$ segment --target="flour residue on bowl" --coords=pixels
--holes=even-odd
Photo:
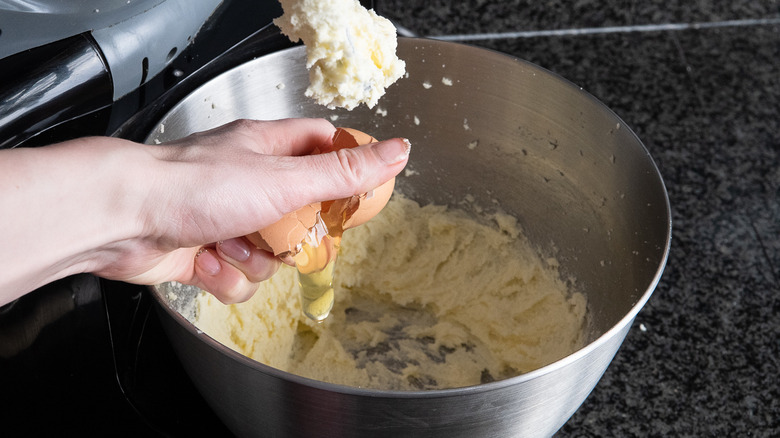
[[[384,210],[371,221],[345,234],[336,275],[336,304],[330,317],[319,325],[301,316],[294,268],[284,266],[273,278],[261,284],[255,296],[247,303],[225,306],[205,292],[199,296],[196,326],[228,347],[268,365],[312,379],[365,388],[408,390],[462,387],[493,381],[528,372],[563,358],[583,346],[586,321],[586,299],[581,293],[571,293],[559,276],[556,261],[541,257],[522,236],[514,218],[497,214],[488,224],[474,219],[462,211],[433,205],[423,206],[396,193]]]

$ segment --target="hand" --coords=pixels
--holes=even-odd
[[[54,219],[35,224],[23,220],[2,224],[28,235],[22,259],[34,260],[36,254],[45,254],[33,269],[21,264],[23,274],[6,281],[23,289],[76,272],[91,272],[107,278],[143,284],[153,284],[173,280],[199,286],[227,303],[244,301],[253,295],[257,283],[271,277],[281,263],[271,254],[253,247],[244,237],[278,220],[283,215],[312,202],[342,198],[371,190],[399,173],[407,163],[408,147],[399,138],[352,149],[318,155],[307,155],[319,146],[326,150],[335,128],[325,120],[291,119],[267,122],[242,120],[157,147],[111,138],[82,139],[17,155],[1,154],[0,159],[13,178],[14,161],[30,164],[37,158],[53,171],[27,197],[45,205]],[[76,181],[85,161],[101,173]],[[57,189],[51,198],[36,195]],[[1,256],[19,265],[18,257]]]

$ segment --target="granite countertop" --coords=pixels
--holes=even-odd
[[[515,0],[489,0],[408,2],[383,0],[376,2],[376,10],[399,25],[402,33],[418,36],[437,36],[495,49],[540,65],[579,85],[609,106],[639,135],[654,158],[667,185],[673,214],[673,242],[665,273],[653,296],[637,317],[625,341],[600,383],[557,436],[780,436],[780,174],[780,4],[777,0],[718,2],[710,0],[655,2],[581,0],[576,2]]]

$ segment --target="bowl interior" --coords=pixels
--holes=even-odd
[[[667,195],[656,166],[635,134],[609,109],[578,87],[537,66],[494,52],[459,44],[415,39],[400,39],[398,55],[407,61],[408,75],[392,86],[374,109],[332,110],[317,105],[303,95],[308,83],[302,46],[253,60],[206,83],[173,108],[147,138],[148,143],[165,142],[240,118],[275,119],[290,117],[325,117],[338,126],[354,127],[381,139],[403,135],[414,145],[408,168],[397,180],[397,189],[415,200],[462,207],[465,198],[469,207],[484,212],[499,210],[517,217],[526,236],[542,253],[559,259],[562,273],[576,289],[587,294],[592,328],[588,340],[596,339],[639,310],[655,287],[666,260],[670,238],[670,215]],[[187,302],[172,303],[168,293],[158,297],[186,314]]]

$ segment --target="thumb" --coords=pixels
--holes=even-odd
[[[324,154],[301,157],[307,159],[310,183],[306,193],[301,193],[300,197],[312,202],[340,199],[368,192],[378,187],[396,176],[405,166],[408,160],[411,145],[406,139],[397,138],[368,144],[354,148],[342,149]]]

